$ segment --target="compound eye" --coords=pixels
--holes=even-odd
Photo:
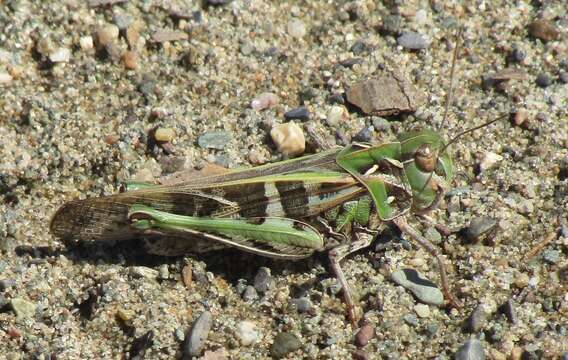
[[[415,161],[418,168],[423,171],[428,172],[432,172],[435,170],[437,163],[437,155],[431,148],[429,144],[424,144],[419,148],[415,154]]]

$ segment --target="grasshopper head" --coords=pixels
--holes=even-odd
[[[451,156],[446,152],[446,144],[441,135],[434,131],[430,130],[423,130],[418,132],[412,132],[403,134],[399,139],[401,143],[401,156],[409,183],[412,189],[413,197],[413,205],[419,210],[427,210],[433,208],[442,196],[444,189],[451,181],[453,177],[453,168]]]

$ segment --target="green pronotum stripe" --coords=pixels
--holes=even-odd
[[[152,227],[178,229],[188,229],[219,234],[227,236],[236,236],[240,237],[268,243],[277,243],[314,249],[319,249],[323,247],[323,238],[318,232],[306,225],[304,229],[296,229],[293,224],[300,222],[291,219],[281,218],[266,218],[264,222],[260,224],[256,224],[250,223],[243,219],[220,219],[206,218],[178,215],[156,210],[150,207],[143,205],[133,205],[129,213],[142,213],[149,216],[153,219]]]

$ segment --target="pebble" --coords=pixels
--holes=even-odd
[[[296,308],[299,313],[305,313],[310,311],[313,307],[313,305],[310,299],[306,297],[300,297],[302,298],[291,299],[291,301],[290,301]]]
[[[327,122],[330,126],[334,127],[337,126],[343,122],[344,122],[349,118],[349,114],[347,110],[344,106],[337,105],[332,107],[331,108],[327,115]]]
[[[434,244],[441,244],[442,242],[442,235],[433,227],[429,227],[425,230],[424,234],[425,238]]]
[[[479,164],[480,171],[483,172],[498,166],[497,165],[504,159],[501,155],[489,151],[484,154],[484,156],[482,159]]]
[[[375,329],[372,325],[368,324],[364,324],[359,330],[355,336],[355,340],[356,344],[358,347],[362,347],[366,346],[369,342],[375,335]]]
[[[425,49],[429,47],[431,43],[431,40],[421,34],[414,32],[409,31],[405,32],[397,38],[397,43],[401,46],[407,49],[416,50]]]
[[[193,275],[192,267],[189,265],[185,265],[182,270],[182,280],[184,284],[187,288],[191,287],[192,283],[192,279]]]
[[[414,269],[403,269],[393,272],[391,276],[394,282],[402,286],[410,291],[421,301],[427,304],[439,306],[444,304],[444,300],[442,292],[437,288],[435,283],[424,277]]]
[[[37,42],[36,47],[36,51],[43,56],[48,57],[50,53],[54,52],[54,47],[53,43],[49,37],[43,37]]]
[[[277,147],[278,151],[286,155],[298,155],[303,153],[305,149],[305,137],[302,129],[297,124],[290,122],[291,123],[280,124],[273,127],[270,132],[271,138]]]
[[[287,33],[291,36],[298,39],[304,37],[306,33],[306,28],[304,24],[301,20],[296,19],[290,20],[287,25]]]
[[[180,41],[189,39],[188,33],[182,31],[166,29],[158,29],[152,36],[152,41],[158,43],[177,41]]]
[[[529,34],[536,38],[546,41],[556,40],[559,36],[559,30],[550,22],[546,20],[537,20],[528,25]]]
[[[527,55],[526,52],[521,49],[517,48],[515,48],[512,53],[512,59],[517,63],[521,63],[525,60]]]
[[[353,138],[354,141],[361,142],[371,142],[374,130],[374,126],[366,126],[356,134]]]
[[[403,316],[403,320],[408,324],[414,327],[418,326],[419,325],[419,321],[415,314],[407,314]]]
[[[426,99],[425,94],[419,90],[411,83],[399,74],[387,72],[383,72],[377,77],[356,82],[350,85],[346,92],[347,101],[361,109],[362,113],[381,116],[385,116],[397,114],[401,112],[411,112],[424,103]]]
[[[367,45],[362,41],[357,41],[351,46],[350,51],[355,55],[360,55],[364,53],[367,49]]]
[[[296,108],[289,111],[284,114],[284,117],[288,120],[293,120],[295,119],[305,121],[309,120],[310,114],[310,113],[306,107],[302,106],[297,108]]]
[[[469,339],[465,344],[460,347],[456,353],[455,360],[485,360],[485,354],[484,349],[482,344],[479,340],[475,339]]]
[[[385,32],[392,34],[397,34],[401,29],[402,24],[403,20],[401,15],[396,14],[394,15],[388,15],[383,18],[382,30]]]
[[[560,81],[565,84],[568,84],[568,72],[560,72],[559,77],[559,81]]]
[[[328,102],[331,104],[337,104],[342,105],[346,102],[345,101],[343,94],[338,93],[334,93],[336,94],[332,94],[328,99]]]
[[[166,264],[162,264],[159,268],[159,278],[163,280],[165,280],[169,279],[169,272],[168,265]]]
[[[143,266],[135,266],[130,268],[130,275],[136,278],[145,278],[152,279],[154,280],[158,278],[159,274],[158,270],[153,269]]]
[[[520,273],[515,277],[514,282],[515,286],[520,289],[522,289],[528,286],[529,284],[530,279],[528,275],[525,273]]]
[[[134,20],[134,18],[128,14],[114,13],[113,16],[113,21],[116,26],[121,30],[125,30],[131,25]]]
[[[170,128],[158,128],[154,133],[154,137],[156,141],[163,142],[171,142],[175,137],[175,133],[174,129]]]
[[[198,144],[201,148],[222,150],[231,142],[232,138],[231,133],[224,131],[210,131],[212,132],[207,132],[198,137]]]
[[[124,66],[128,69],[133,70],[137,70],[139,67],[138,57],[138,53],[135,51],[129,51],[131,50],[127,51],[123,54],[123,60]]]
[[[426,330],[430,336],[435,336],[438,331],[439,327],[437,324],[433,323],[430,323],[426,325]]]
[[[263,293],[269,290],[274,287],[275,283],[274,279],[271,275],[270,269],[266,267],[260,267],[254,279],[254,287],[258,292]]]
[[[465,230],[465,234],[469,241],[473,242],[477,242],[480,238],[487,234],[494,229],[497,225],[497,220],[490,217],[481,216],[483,217],[476,217],[472,219],[469,225]]]
[[[71,50],[67,48],[61,47],[56,49],[48,55],[51,62],[56,63],[67,62],[70,60],[71,56]]]
[[[249,285],[247,286],[246,286],[242,294],[242,299],[247,302],[251,302],[258,299],[259,298],[258,293],[253,285]]]
[[[265,92],[260,94],[251,101],[251,109],[258,111],[271,108],[279,104],[279,99],[277,95],[269,92]]]
[[[510,323],[515,324],[518,322],[518,319],[514,303],[511,299],[509,299],[499,307],[499,311],[505,315]]]
[[[209,311],[204,311],[193,323],[191,327],[187,333],[183,347],[184,359],[189,359],[192,357],[200,355],[207,339],[213,322],[212,315]]]
[[[270,349],[271,357],[278,358],[283,358],[288,354],[297,350],[303,345],[298,338],[294,335],[290,333],[285,332],[281,332],[276,335],[273,343]]]
[[[542,74],[538,74],[536,80],[535,79],[536,84],[540,87],[545,88],[551,85],[552,84],[552,80],[551,77],[544,73],[540,73]]]
[[[428,305],[424,304],[417,304],[414,306],[414,310],[418,316],[418,317],[422,318],[426,318],[430,316],[430,309]]]
[[[528,112],[524,109],[520,109],[518,110],[517,110],[514,116],[514,122],[516,126],[521,126],[526,123],[526,122],[528,119]]]
[[[16,283],[16,281],[12,279],[3,279],[1,280],[0,281],[0,291],[4,291],[11,287],[13,287]]]
[[[559,250],[551,249],[547,249],[543,251],[542,256],[545,262],[546,262],[550,264],[555,264],[559,262],[561,258],[562,258],[561,253]]]
[[[240,342],[244,346],[248,346],[255,343],[259,341],[260,335],[258,330],[256,324],[250,321],[242,321],[237,324],[235,333]]]
[[[390,130],[391,126],[390,122],[386,119],[381,117],[373,117],[372,122],[373,127],[378,131],[385,132]]]
[[[472,312],[465,322],[464,326],[464,330],[465,330],[471,333],[477,333],[481,331],[485,326],[487,322],[487,315],[484,306],[478,305]]]
[[[35,314],[36,308],[36,304],[21,298],[13,298],[10,302],[11,309],[13,310],[15,314],[17,319],[33,318]]]
[[[97,32],[97,38],[98,42],[101,46],[105,46],[112,43],[113,42],[118,39],[119,33],[119,29],[116,25],[112,24],[108,24],[99,28]]]
[[[10,74],[6,72],[1,72],[0,70],[0,84],[8,84],[12,82],[13,78]]]

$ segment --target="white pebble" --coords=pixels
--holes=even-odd
[[[260,335],[256,327],[255,323],[248,321],[242,321],[237,325],[236,330],[236,335],[240,341],[243,346],[248,346],[255,343],[259,341]]]
[[[266,92],[261,94],[254,98],[251,102],[251,106],[253,110],[259,111],[276,106],[279,102],[279,99],[277,95],[273,93]]]
[[[497,164],[503,160],[502,156],[492,152],[486,152],[483,158],[480,163],[480,171],[482,172],[495,167],[497,166]]]
[[[84,36],[79,39],[79,41],[81,49],[85,50],[89,50],[93,48],[93,38],[90,36]]]
[[[289,35],[295,38],[302,38],[306,33],[306,28],[303,22],[297,19],[296,19],[289,21],[287,25],[287,31]]]
[[[428,305],[424,304],[416,304],[414,307],[414,309],[417,315],[421,318],[426,318],[430,316],[430,309]]]
[[[9,84],[13,79],[13,77],[8,73],[4,72],[0,72],[0,84]]]
[[[329,111],[327,115],[327,121],[330,126],[336,126],[340,124],[342,122],[348,119],[349,115],[347,109],[343,106],[336,105],[338,106],[333,106]]]
[[[56,49],[52,52],[50,53],[49,58],[53,63],[66,62],[70,61],[71,55],[71,51],[70,49],[61,47]]]
[[[280,152],[286,155],[297,155],[303,153],[305,149],[305,138],[302,129],[294,123],[286,123],[284,124],[279,124],[272,128],[270,134],[272,139]]]

